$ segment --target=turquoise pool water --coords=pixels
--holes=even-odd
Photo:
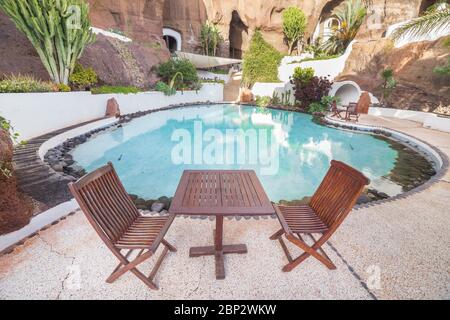
[[[394,167],[398,154],[387,142],[366,134],[355,133],[322,126],[314,123],[309,115],[276,110],[262,110],[251,106],[214,105],[189,107],[158,112],[135,119],[119,128],[102,132],[85,143],[76,147],[72,152],[73,159],[88,171],[96,169],[109,161],[113,163],[128,192],[146,199],[155,199],[162,196],[173,196],[182,173],[186,169],[255,169],[268,195],[272,201],[300,199],[312,195],[324,176],[332,159],[343,161],[363,172],[371,181],[372,186],[391,195],[401,193],[401,187],[385,178]]]

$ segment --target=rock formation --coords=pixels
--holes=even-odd
[[[388,67],[394,69],[394,76],[398,83],[397,87],[387,100],[387,104],[396,108],[427,111],[450,114],[450,81],[448,77],[436,75],[432,70],[437,66],[446,65],[450,52],[445,37],[435,41],[427,41],[409,44],[400,48],[394,48],[390,40],[366,41],[359,42],[354,45],[351,54],[346,63],[345,71],[336,80],[352,80],[358,83],[362,89],[371,92],[380,97],[382,84],[381,71]]]

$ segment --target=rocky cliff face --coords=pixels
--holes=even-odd
[[[353,46],[353,50],[346,63],[345,71],[336,80],[352,80],[358,83],[362,89],[370,91],[379,97],[381,96],[381,90],[382,80],[380,75],[382,70],[388,67],[393,68],[395,77],[398,82],[398,86],[387,100],[387,104],[396,108],[427,111],[450,114],[450,78],[437,75],[432,70],[437,66],[445,65],[450,56],[450,52],[444,37],[436,41],[427,41],[409,44],[400,48],[394,48],[389,40],[367,41],[358,42]]]

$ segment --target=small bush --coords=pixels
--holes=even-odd
[[[58,87],[58,91],[61,92],[70,92],[71,90],[70,86],[63,84],[58,84],[57,87]]]
[[[283,57],[281,53],[263,39],[261,32],[257,30],[252,37],[249,49],[244,55],[243,68],[243,82],[246,87],[250,87],[257,82],[280,82],[278,75],[278,68]]]
[[[316,114],[318,113],[323,114],[329,110],[332,102],[339,102],[340,99],[338,97],[330,96],[323,96],[320,102],[314,102],[310,104],[308,108],[308,112],[312,114]]]
[[[135,94],[141,92],[139,88],[131,86],[103,86],[91,89],[91,93],[94,94]]]
[[[50,82],[42,81],[38,80],[31,76],[11,75],[0,81],[0,93],[30,93],[49,92],[53,92],[57,91],[57,86]]]
[[[94,85],[98,82],[98,77],[95,71],[91,68],[84,68],[81,64],[77,63],[72,74],[69,78],[70,83],[77,88],[81,89],[85,89],[89,88]]]
[[[310,68],[304,68],[298,67],[294,69],[294,72],[293,77],[294,81],[299,81],[303,83],[307,83],[311,81],[314,76],[315,72],[313,68],[309,67]]]
[[[157,82],[154,89],[157,91],[162,92],[167,96],[170,96],[176,94],[176,89],[171,87],[165,83],[161,81]]]
[[[270,105],[271,104],[272,98],[269,96],[256,96],[255,101],[256,105],[259,107],[264,108]]]
[[[200,81],[195,66],[187,59],[172,58],[168,61],[159,65],[158,70],[158,74],[161,78],[166,84],[170,83],[177,73],[181,73],[183,77],[176,77],[173,87],[177,90],[189,89],[193,89],[197,86]]]
[[[291,79],[291,82],[294,86],[295,93],[295,97],[296,101],[300,103],[301,108],[305,110],[313,103],[321,101],[324,96],[327,96],[332,86],[332,82],[330,82],[328,78],[314,76],[309,82],[305,82],[300,79]]]

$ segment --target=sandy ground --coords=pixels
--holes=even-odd
[[[0,257],[0,299],[284,299],[450,299],[450,175],[448,171],[446,176],[426,190],[406,198],[353,211],[324,248],[337,266],[337,270],[331,271],[311,257],[290,273],[282,273],[281,268],[287,262],[278,242],[268,240],[269,236],[280,227],[275,219],[225,220],[225,243],[246,243],[249,251],[247,255],[227,255],[225,259],[226,280],[215,280],[214,257],[188,258],[188,247],[211,244],[214,223],[208,220],[177,218],[167,236],[168,240],[178,248],[178,253],[169,253],[156,278],[156,282],[160,287],[159,291],[150,290],[129,272],[113,284],[106,284],[105,280],[117,263],[116,259],[106,248],[94,232],[81,212],[75,214],[28,240],[9,254]],[[381,125],[399,130],[425,140],[450,156],[450,134],[425,129],[413,122],[366,116],[361,118],[362,123]],[[153,260],[142,264],[142,271],[150,272]],[[292,247],[293,252],[302,253]]]

